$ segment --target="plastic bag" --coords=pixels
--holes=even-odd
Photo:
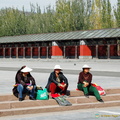
[[[95,87],[96,87],[96,88],[98,91],[100,95],[106,95],[106,93],[104,89],[100,86],[99,86],[95,83],[90,84]]]
[[[71,106],[72,105],[69,101],[62,97],[57,97],[53,98],[55,99],[57,103],[61,106]]]
[[[48,100],[49,98],[48,93],[46,88],[42,90],[37,90],[37,92],[36,99],[39,100]]]

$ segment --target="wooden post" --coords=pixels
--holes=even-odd
[[[77,59],[77,44],[75,47],[75,59]]]
[[[107,48],[107,58],[110,59],[110,45],[108,43]]]
[[[63,47],[64,51],[63,49],[64,54],[63,52],[64,55],[64,59],[66,55],[66,46]]]
[[[40,47],[38,47],[38,58],[40,58]]]
[[[16,58],[18,58],[18,47],[16,47]]]
[[[33,50],[32,52],[33,48],[34,47],[31,47],[31,56],[30,56],[32,59],[33,53],[32,54]]]
[[[25,47],[23,47],[23,58],[25,58]]]
[[[3,49],[3,58],[5,58],[5,46]]]
[[[46,53],[46,58],[48,58],[48,46],[46,47],[47,51],[46,49],[47,55]]]
[[[10,49],[10,53],[9,57],[12,58],[11,50],[12,50],[10,46],[9,51]]]
[[[98,60],[98,45],[96,45],[96,57]]]

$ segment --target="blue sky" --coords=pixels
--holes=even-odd
[[[55,6],[55,4],[56,0],[0,0],[0,9],[3,8],[7,7],[11,7],[18,8],[20,10],[22,10],[23,5],[26,11],[30,11],[30,3],[33,3],[35,5],[37,2],[43,11],[44,7],[46,7],[51,4],[51,6]],[[110,0],[113,7],[115,4],[116,2],[117,4],[117,0]]]
[[[0,0],[0,9],[3,8],[8,7],[19,8],[17,9],[22,10],[23,5],[25,9],[25,10],[29,11],[30,9],[30,3],[33,3],[35,6],[37,2],[43,11],[44,7],[45,7],[51,4],[53,7],[55,4],[56,0]]]

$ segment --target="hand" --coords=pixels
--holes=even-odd
[[[58,86],[65,87],[66,85],[67,84],[62,85],[64,84],[58,84]]]
[[[65,84],[63,85],[62,86],[62,87],[66,87],[66,84]]]
[[[27,86],[28,89],[31,90],[33,89],[33,86]]]
[[[86,87],[90,84],[88,82],[83,82],[84,84],[83,88],[84,87]]]

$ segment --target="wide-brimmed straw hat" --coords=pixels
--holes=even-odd
[[[21,70],[21,72],[31,72],[32,70],[32,69],[26,66],[26,67]]]
[[[61,65],[55,65],[54,69],[58,69],[62,70],[63,69],[59,66]]]
[[[86,64],[81,68],[84,69],[86,68],[91,69],[91,67]]]

